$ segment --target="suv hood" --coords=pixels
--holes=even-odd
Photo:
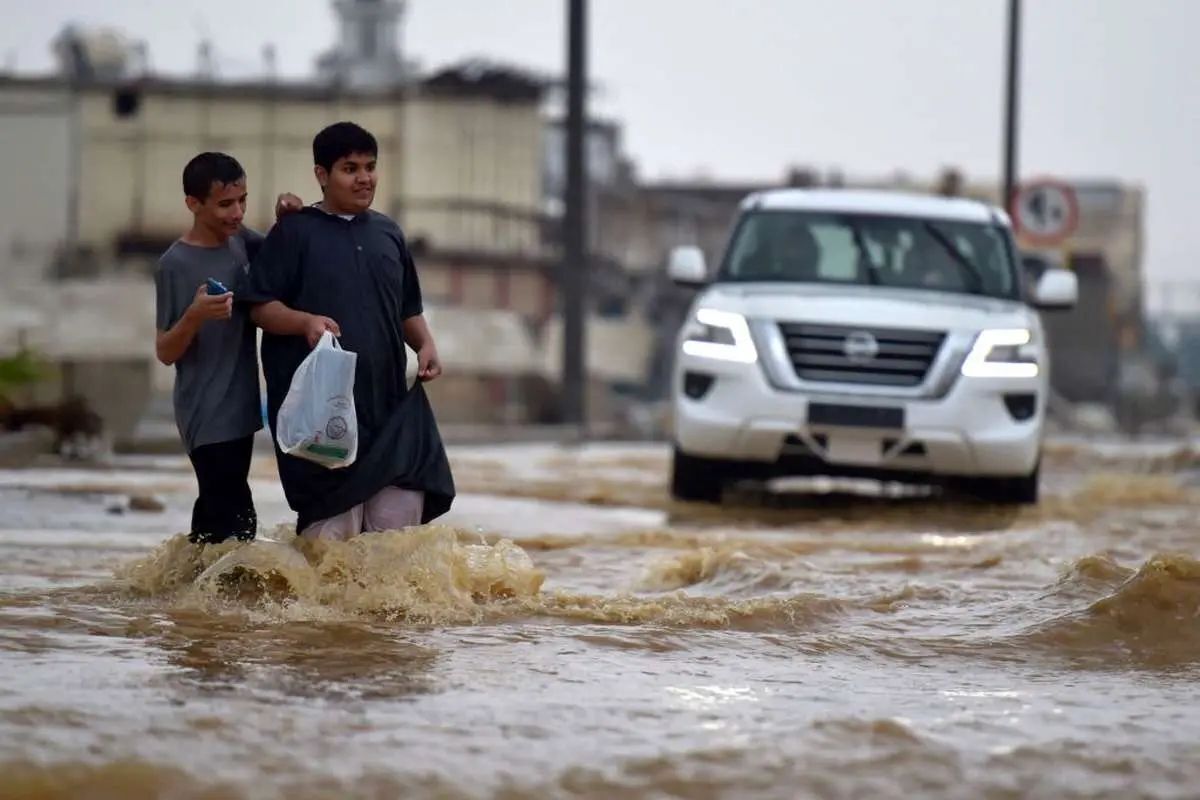
[[[839,286],[816,284],[777,283],[750,283],[746,284],[718,284],[711,287],[698,298],[697,305],[740,313],[752,320],[803,322],[846,326],[885,327],[922,330],[973,331],[991,327],[1039,327],[1037,315],[1026,305],[1017,301],[971,295],[871,286]]]

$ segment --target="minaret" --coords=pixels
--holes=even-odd
[[[333,6],[339,22],[339,33],[335,48],[318,60],[318,70],[326,80],[358,88],[382,88],[405,82],[405,65],[400,48],[400,36],[407,0],[334,0]]]

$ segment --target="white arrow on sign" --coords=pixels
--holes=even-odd
[[[1051,181],[1040,181],[1025,185],[1018,192],[1014,205],[1014,220],[1020,234],[1044,244],[1056,244],[1070,236],[1078,225],[1079,210],[1074,190],[1065,184]]]

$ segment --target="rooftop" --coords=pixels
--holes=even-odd
[[[742,203],[742,209],[792,210],[801,211],[850,213],[929,218],[968,222],[989,223],[999,217],[1007,222],[1007,217],[1002,210],[975,200],[892,191],[818,188],[820,189],[783,189],[762,191],[749,195]]]
[[[334,98],[355,98],[370,101],[388,97],[397,98],[411,95],[469,97],[489,99],[501,103],[539,103],[549,85],[545,78],[520,68],[477,61],[466,61],[444,67],[415,81],[409,86],[392,86],[375,89],[341,85],[322,80],[284,81],[255,80],[243,81],[222,81],[161,75],[122,78],[96,77],[73,82],[67,76],[56,74],[29,76],[0,72],[0,89],[68,92],[73,86],[83,91],[138,91],[143,93],[214,98],[237,98],[311,100],[328,100]]]

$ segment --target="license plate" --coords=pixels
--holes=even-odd
[[[882,459],[882,443],[878,439],[857,438],[846,436],[835,436],[830,439],[828,450],[828,457],[831,462],[866,465],[878,464]]]
[[[904,408],[814,403],[808,407],[808,424],[819,425],[887,429],[903,429],[905,422]]]

